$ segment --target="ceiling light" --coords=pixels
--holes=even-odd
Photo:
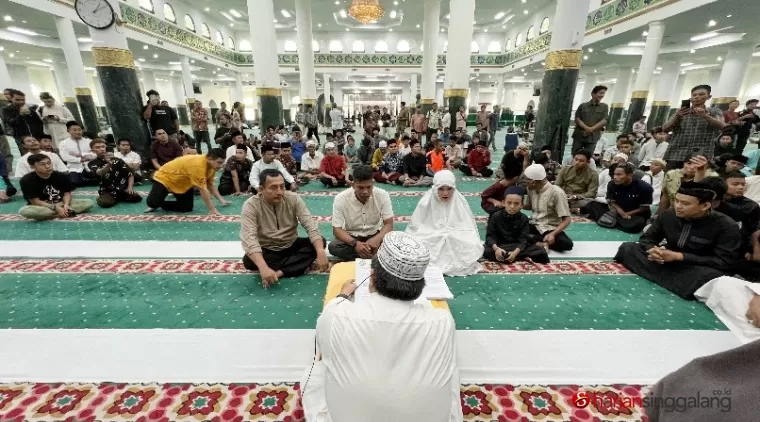
[[[594,69],[594,73],[597,73],[597,71],[598,70]]]
[[[588,48],[588,52],[591,53],[594,51],[593,48]]]
[[[636,42],[630,42],[626,45],[633,47],[642,47],[646,45],[646,43],[644,42],[634,41]]]
[[[341,9],[339,13],[339,14],[341,17],[342,18],[346,18],[347,16],[347,11],[346,13],[345,9]]]
[[[391,28],[390,27],[389,32],[392,32],[394,30]]]
[[[526,15],[530,12],[527,10],[525,10],[523,11],[524,15]]]
[[[348,28],[345,29],[347,33],[348,32],[351,30]]]
[[[287,10],[286,9],[282,9],[281,12],[282,16],[284,16],[286,18],[290,18],[292,17],[291,13]]]
[[[584,55],[583,58],[583,60],[586,60],[590,57],[588,55]]]
[[[541,65],[544,66],[546,65],[546,62],[542,62]]]
[[[715,24],[717,24],[715,20],[710,20],[707,25],[709,27],[713,27],[717,25]]]
[[[498,12],[494,17],[494,19],[498,20],[502,19],[505,15],[505,12]]]
[[[441,32],[444,32],[445,30],[445,28],[441,28]]]
[[[661,66],[657,66],[656,69],[656,70],[661,71],[662,69],[662,67]]]
[[[730,18],[733,16],[730,14],[725,16],[727,17],[725,18]]]
[[[322,24],[320,23],[318,23],[318,27],[322,27]]]
[[[0,52],[4,51],[6,49],[2,46],[0,46]]]
[[[147,61],[143,58],[138,58],[138,61],[143,62]]]
[[[9,31],[24,35],[33,36],[40,36],[47,37],[46,35],[42,35],[36,32],[22,28],[21,28],[13,26],[5,28]]]
[[[181,63],[182,62],[174,61],[170,61],[169,64],[172,65],[180,65]]]
[[[52,63],[54,61],[51,59],[43,59],[43,61],[48,63]]]
[[[195,60],[193,59],[190,61],[193,65],[195,62]]]
[[[695,42],[704,40],[709,39],[715,37],[719,35],[717,32],[707,32],[709,33],[705,33],[694,36],[690,38],[690,41]]]
[[[230,23],[229,25],[230,27],[234,27],[234,23]]]
[[[144,45],[143,48],[144,50],[148,50],[149,48],[149,46],[148,45]]]
[[[482,31],[487,32],[488,32],[488,29],[486,28]]]
[[[229,12],[230,14],[236,18],[241,18],[242,16],[238,11],[234,9],[230,9]]]
[[[87,43],[92,42],[92,39],[88,37],[80,37],[76,39],[80,42]]]
[[[418,24],[417,23],[416,28],[420,28],[420,24]]]
[[[754,57],[760,57],[760,52],[756,52],[751,55]]]
[[[340,1],[336,0],[335,3],[335,5],[340,5]]]
[[[398,1],[394,1],[393,4],[397,6],[398,5]]]
[[[723,60],[721,56],[718,56],[717,59],[718,63],[719,62]]]
[[[694,65],[694,63],[688,62],[687,63],[683,63],[679,66],[681,67],[685,67],[689,66]]]
[[[158,58],[158,54],[153,54],[153,58],[157,59]]]
[[[448,14],[444,17],[448,20],[450,19],[450,14]]]
[[[644,37],[648,36],[648,31],[643,31],[642,34],[642,36],[646,36]]]
[[[525,3],[526,3],[527,0],[523,0],[520,2]]]
[[[391,19],[395,19],[397,15],[397,11],[396,10],[392,10],[390,13],[390,17]]]
[[[3,18],[4,21],[8,22],[13,21],[13,20],[12,16],[8,15],[5,15]]]
[[[274,24],[275,23],[278,23],[278,20],[277,19],[273,19]]]
[[[208,8],[207,6],[204,10],[207,12],[211,11],[210,10],[209,6]]]
[[[9,56],[10,58],[14,58],[14,54],[12,53],[10,53]]]
[[[697,51],[695,49],[691,49],[690,52],[692,54],[693,54]]]
[[[502,25],[502,28],[505,29],[506,29],[506,25]]]

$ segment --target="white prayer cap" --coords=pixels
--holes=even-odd
[[[528,179],[537,181],[546,179],[547,176],[545,168],[540,164],[532,164],[525,169],[524,174]]]
[[[387,146],[387,142],[385,141],[380,141],[379,143],[379,147],[382,148],[386,148]]]
[[[433,183],[433,188],[436,189],[440,187],[445,186],[450,187],[456,189],[456,177],[452,171],[448,170],[442,170],[434,174]]]
[[[629,157],[626,154],[622,153],[618,153],[616,154],[615,154],[614,158],[623,158],[625,162],[627,162]]]
[[[316,141],[312,140],[308,140],[310,141],[307,141],[306,145],[308,146],[306,147],[311,146],[315,146],[317,145]]]
[[[329,142],[325,144],[325,149],[334,149],[335,147],[335,143],[331,142]]]
[[[418,281],[424,279],[424,273],[430,261],[430,254],[426,246],[413,237],[403,232],[398,231],[394,231],[385,235],[377,254],[378,261],[383,268],[385,270],[392,275],[401,279],[411,281]]]
[[[521,149],[528,150],[529,148],[529,147],[528,143],[524,142],[520,142],[518,145],[518,148]]]

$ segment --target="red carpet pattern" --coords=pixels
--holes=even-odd
[[[75,422],[113,421],[162,422],[176,421],[249,422],[303,422],[304,416],[300,403],[298,384],[280,383],[254,384],[105,384],[0,384],[0,422],[22,422],[27,421],[50,422],[58,421]],[[470,384],[461,387],[461,399],[465,422],[497,421],[501,422],[560,421],[587,422],[596,421],[619,422],[648,421],[641,409],[590,404],[582,409],[575,406],[573,398],[576,393],[583,392],[612,400],[621,396],[630,399],[639,398],[646,394],[646,387],[631,385],[593,386],[480,385]]]
[[[67,259],[63,260],[43,259],[14,259],[0,261],[0,273],[188,273],[199,274],[244,273],[248,272],[243,266],[241,260],[223,259],[195,260],[113,259]],[[566,261],[547,264],[533,264],[522,262],[512,264],[484,262],[482,274],[626,274],[630,273],[621,265],[613,262],[599,261]]]

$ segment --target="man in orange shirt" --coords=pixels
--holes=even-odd
[[[194,198],[193,187],[199,188],[201,196],[211,215],[219,215],[211,199],[211,193],[216,198],[222,206],[231,205],[219,193],[214,183],[216,171],[224,165],[225,152],[220,149],[213,149],[206,155],[188,155],[174,159],[159,168],[154,175],[152,188],[146,201],[148,207],[145,212],[152,212],[161,207],[166,211],[185,212],[192,212]],[[176,201],[166,201],[166,197],[171,193],[175,196]]]
[[[434,149],[430,151],[426,154],[427,158],[427,174],[433,178],[434,174],[444,169],[451,170],[451,167],[447,157],[441,140],[436,139],[434,141]]]

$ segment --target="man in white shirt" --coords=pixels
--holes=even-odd
[[[323,158],[323,154],[317,150],[317,143],[310,139],[307,143],[307,152],[301,157],[301,170],[305,172],[301,177],[306,180],[314,180],[319,178],[320,172],[321,162]]]
[[[338,107],[336,103],[333,103],[329,114],[331,121],[331,125],[333,132],[334,136],[338,130],[343,130],[344,126],[342,111]]]
[[[293,177],[284,167],[280,161],[275,159],[275,155],[274,148],[270,145],[264,144],[261,148],[262,159],[255,162],[252,167],[249,179],[252,191],[255,196],[260,188],[260,173],[266,169],[274,169],[280,171],[285,181],[286,188],[294,192],[296,191],[298,186]]]
[[[442,116],[438,108],[437,102],[432,104],[432,109],[428,111],[426,116],[427,124],[427,143],[429,144],[431,141],[431,137],[433,133],[437,133],[439,128],[441,127],[441,122]]]
[[[644,144],[639,152],[639,158],[640,164],[639,168],[644,171],[648,171],[654,159],[662,159],[670,144],[666,141],[669,134],[661,128],[660,128],[655,131],[653,139]]]
[[[15,177],[20,178],[35,171],[33,167],[28,162],[28,157],[35,154],[43,154],[50,158],[54,170],[63,173],[68,173],[68,168],[63,162],[57,154],[44,151],[41,150],[40,143],[37,139],[31,136],[28,136],[23,138],[24,147],[28,152],[21,157],[18,162],[15,171]]]
[[[132,150],[132,145],[130,140],[126,139],[120,139],[118,143],[118,150],[114,153],[114,157],[120,159],[126,163],[128,167],[132,170],[135,178],[134,182],[137,184],[142,180],[140,167],[142,161],[140,155]]]
[[[377,253],[385,235],[393,230],[393,212],[389,194],[385,190],[374,187],[373,170],[370,165],[360,165],[353,169],[353,185],[336,196],[333,206],[332,226],[335,239],[327,246],[330,253],[341,260],[352,261],[358,258],[369,259]]]
[[[91,140],[84,137],[82,127],[75,121],[71,121],[66,124],[69,138],[62,140],[59,144],[59,150],[60,156],[67,164],[69,172],[69,178],[75,187],[86,186],[94,186],[99,184],[98,179],[87,170],[87,164],[97,156],[92,152],[90,145]]]
[[[385,237],[376,257],[372,259],[370,276],[365,279],[346,282],[338,296],[327,304],[317,322],[316,335],[317,346],[315,360],[301,384],[304,412],[307,421],[337,421],[386,422],[391,421],[450,422],[463,420],[457,363],[454,320],[448,311],[414,303],[422,293],[425,284],[424,273],[430,260],[430,253],[424,245],[405,233],[391,231]],[[361,283],[369,283],[369,295],[352,302],[349,298]]]
[[[243,145],[245,141],[245,135],[238,131],[236,131],[231,134],[232,140],[234,144],[228,148],[227,147],[225,162],[231,158],[236,156],[237,146],[239,145]],[[247,151],[246,158],[254,162],[256,161],[250,148],[246,146]]]
[[[451,126],[451,120],[452,118],[451,113],[448,112],[446,108],[443,108],[442,112],[441,125],[441,129],[450,128]]]

